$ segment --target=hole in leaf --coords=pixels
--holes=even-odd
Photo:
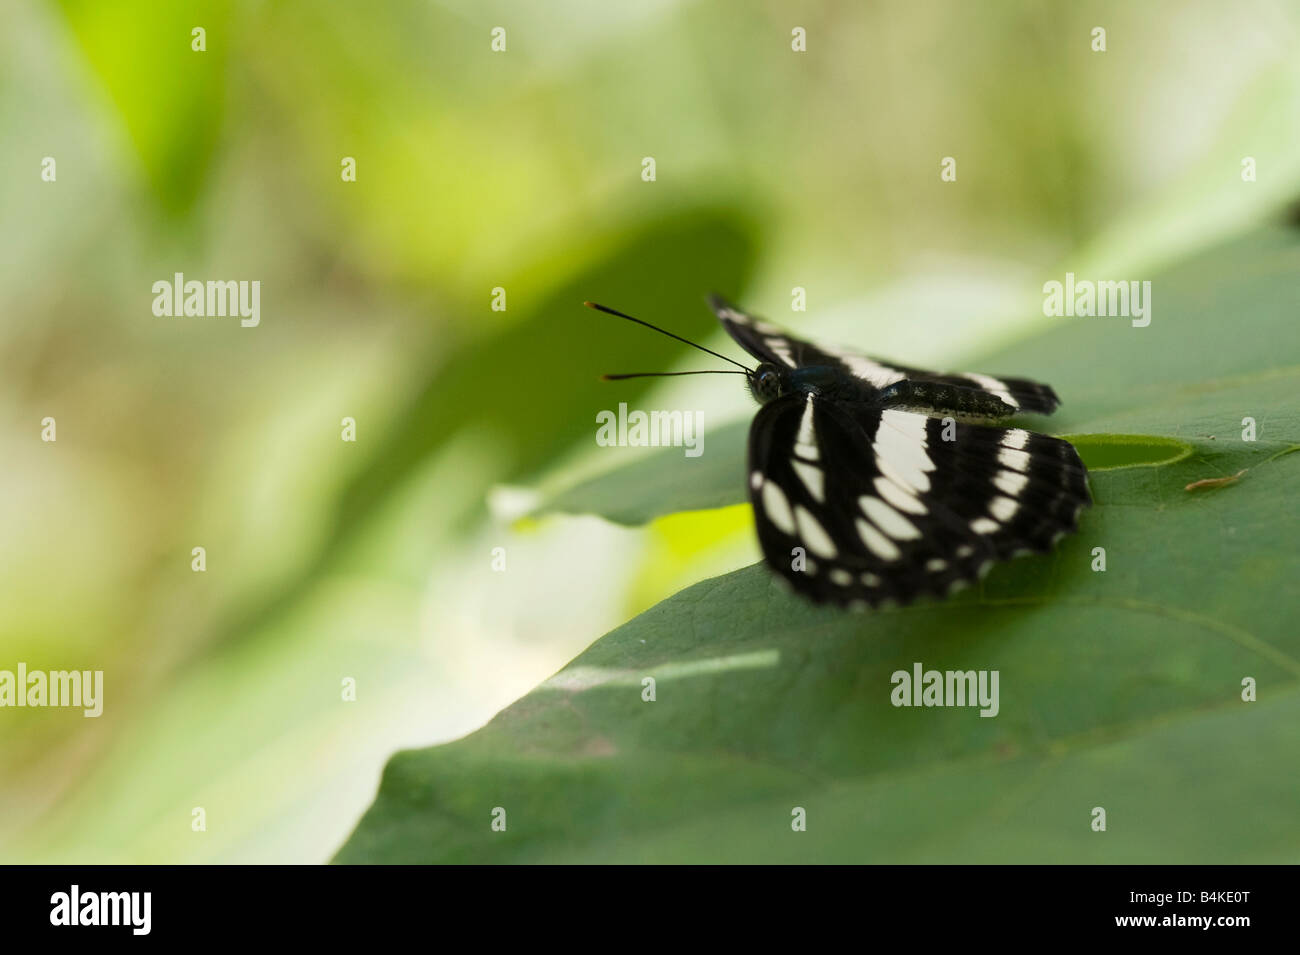
[[[1062,435],[1076,448],[1085,464],[1091,470],[1103,470],[1133,467],[1153,467],[1174,463],[1190,455],[1193,450],[1192,445],[1170,438],[1146,435],[1106,434]]]

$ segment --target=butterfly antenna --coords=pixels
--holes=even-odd
[[[601,376],[603,380],[609,381],[645,377],[676,376],[702,374],[742,374],[749,375],[750,371],[716,370],[701,370],[697,371],[663,372],[606,374]]]
[[[592,302],[586,301],[585,306],[641,325],[728,362],[744,370],[745,375],[752,374],[752,370],[748,368],[743,364],[659,327],[611,308]]]

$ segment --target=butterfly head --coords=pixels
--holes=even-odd
[[[791,384],[788,373],[774,364],[765,362],[759,364],[747,378],[748,384],[754,397],[759,403],[764,404],[781,396],[789,391]]]

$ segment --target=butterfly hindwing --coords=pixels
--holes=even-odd
[[[953,550],[964,537],[952,533],[942,521],[936,522],[923,501],[904,486],[890,482],[879,466],[865,431],[869,423],[856,421],[832,404],[806,395],[787,395],[761,407],[750,430],[749,487],[761,546],[767,562],[799,592],[818,602],[875,606],[892,597],[904,603],[922,592],[945,593],[937,576],[931,588],[920,568],[940,550]],[[881,480],[896,499],[889,516],[876,515],[888,525],[888,533],[866,516],[859,499],[869,495],[885,500],[876,483]],[[890,455],[895,465],[909,472],[901,447]]]
[[[989,542],[994,560],[1004,560],[1025,552],[1048,552],[1062,535],[1076,530],[1079,512],[1091,503],[1085,468],[1073,446],[1063,440],[1017,428],[989,427],[928,418],[925,452],[934,467],[925,474],[929,489],[922,493],[943,504],[943,511],[973,534]]]
[[[793,588],[814,600],[850,606],[909,602],[921,595],[943,596],[979,578],[995,562],[1022,552],[1046,552],[1061,534],[1075,530],[1078,512],[1090,503],[1085,469],[1068,442],[1026,431],[965,424],[907,411],[843,405],[809,394],[791,393],[764,404],[751,425],[749,449],[749,491],[765,559]]]

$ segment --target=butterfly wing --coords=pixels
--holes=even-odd
[[[789,367],[829,366],[866,381],[877,388],[883,388],[904,379],[935,382],[967,388],[978,388],[996,396],[1018,411],[1049,414],[1059,406],[1060,400],[1049,386],[1025,378],[1000,378],[978,373],[939,373],[897,364],[796,338],[773,324],[745,313],[718,296],[712,296],[710,303],[721,323],[734,340],[751,355],[759,360]]]
[[[1078,513],[1090,503],[1085,470],[1074,449],[1065,441],[1025,431],[963,424],[901,410],[852,410],[812,395],[790,394],[765,404],[752,422],[749,445],[749,489],[761,546],[768,564],[799,592],[816,601],[854,607],[894,601],[903,605],[922,595],[943,596],[979,578],[995,562],[1022,552],[1047,552],[1060,536],[1076,529]]]

